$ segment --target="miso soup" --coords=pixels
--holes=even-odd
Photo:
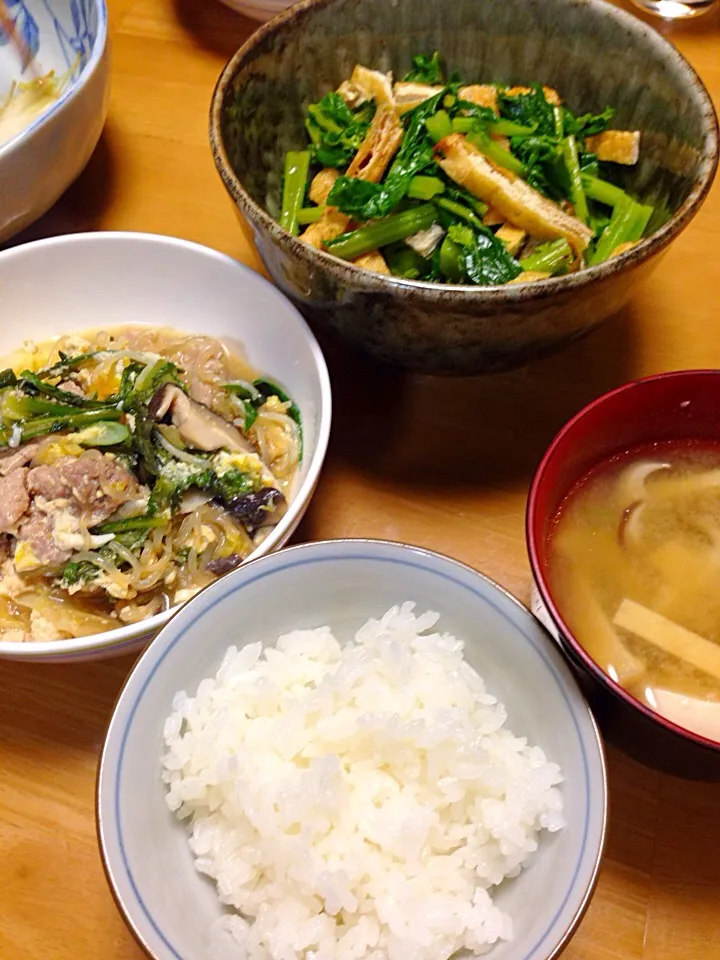
[[[555,602],[575,637],[597,664],[612,678],[642,702],[679,725],[720,742],[720,445],[677,442],[634,448],[595,467],[574,486],[553,519],[546,574]]]

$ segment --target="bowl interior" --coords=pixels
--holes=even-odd
[[[302,546],[254,562],[204,591],[174,617],[139,662],[119,701],[109,730],[99,776],[98,810],[101,845],[114,892],[132,926],[153,957],[209,960],[208,931],[219,910],[211,885],[195,873],[183,826],[167,811],[160,774],[163,724],[177,690],[195,691],[201,678],[214,674],[228,645],[273,640],[285,630],[332,625],[339,639],[348,639],[364,621],[409,598],[442,614],[439,628],[467,639],[466,657],[509,709],[508,728],[542,746],[567,776],[563,787],[568,825],[561,833],[542,837],[541,849],[521,876],[499,890],[496,897],[516,918],[515,941],[493,949],[493,960],[546,960],[562,940],[589,896],[602,847],[605,807],[603,760],[594,722],[565,663],[549,637],[523,607],[484,578],[453,562],[414,548],[364,541],[340,541]]]
[[[89,61],[99,33],[104,33],[106,14],[103,0],[12,0],[6,0],[10,15],[29,50],[37,57],[35,63],[44,73],[53,70],[60,76],[70,72],[68,91],[77,81]],[[13,81],[26,81],[32,79],[32,69],[20,63],[14,48],[0,30],[0,103],[5,98]]]
[[[304,108],[347,78],[357,62],[403,77],[414,54],[439,50],[448,66],[468,82],[544,83],[557,88],[570,108],[581,113],[616,107],[615,127],[643,131],[640,163],[623,174],[624,186],[657,208],[656,228],[686,201],[696,181],[712,169],[716,135],[713,109],[700,81],[678,53],[650,27],[601,0],[448,0],[419,4],[406,0],[390,3],[380,0],[321,0],[301,5],[267,27],[231,65],[232,80],[224,89],[222,135],[230,164],[252,199],[276,218],[279,212],[284,153],[305,146]]]
[[[140,323],[170,326],[189,333],[200,333],[221,339],[229,348],[244,352],[254,367],[282,385],[298,404],[303,417],[304,454],[289,511],[256,553],[261,554],[274,548],[288,536],[312,493],[327,445],[330,416],[329,380],[320,349],[299,313],[270,283],[253,271],[207,248],[166,237],[139,234],[101,233],[74,236],[19,246],[0,255],[0,286],[7,315],[13,317],[13,324],[0,326],[0,358],[28,340],[42,341],[69,332]],[[114,643],[123,638],[146,634],[168,618],[165,613],[141,623],[82,640],[22,645],[27,655],[60,654],[61,648],[84,649],[97,643]],[[0,655],[16,652],[17,644],[0,643]]]

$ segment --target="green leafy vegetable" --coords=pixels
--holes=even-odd
[[[310,151],[287,151],[285,159],[285,164],[281,215],[279,221],[281,226],[293,235],[297,235],[299,231],[298,215],[305,197],[310,161]]]
[[[99,350],[75,355],[69,355],[59,350],[59,361],[52,365],[39,371],[38,376],[42,379],[52,379],[62,377],[71,372],[79,368],[88,361],[108,351]]]
[[[125,407],[129,410],[134,410],[147,405],[160,387],[168,383],[175,385],[184,390],[184,386],[180,376],[180,370],[175,364],[164,358],[159,358],[155,362],[146,366],[136,377],[133,385],[126,398]]]
[[[407,82],[414,82],[432,85],[444,84],[443,70],[439,53],[436,50],[431,56],[423,54],[413,57],[412,64],[412,69],[405,75],[404,80]]]
[[[399,151],[383,183],[375,184],[355,178],[341,177],[334,184],[328,197],[328,203],[337,207],[343,212],[361,221],[384,217],[401,202],[406,195],[414,178],[428,167],[435,167],[432,143],[425,128],[425,119],[434,113],[442,97],[442,92],[425,101],[404,116],[406,130]]]
[[[116,421],[100,421],[95,424],[85,428],[80,432],[69,434],[67,438],[77,443],[81,446],[92,447],[113,446],[124,443],[130,438],[130,432],[127,426]]]
[[[436,209],[432,204],[423,204],[345,234],[332,241],[327,242],[326,246],[329,251],[344,259],[355,259],[363,254],[413,235],[418,232],[429,228],[439,218]]]
[[[498,96],[498,104],[499,112],[502,118],[513,121],[525,127],[532,127],[539,137],[553,137],[555,133],[555,121],[552,104],[549,103],[540,84],[533,84],[530,92],[511,96],[501,90]]]
[[[520,266],[507,252],[504,246],[487,227],[475,233],[469,226],[455,225],[449,228],[448,237],[461,248],[465,273],[475,283],[485,285],[504,284],[518,276],[522,271]]]
[[[601,133],[608,129],[610,123],[616,114],[616,110],[610,106],[600,113],[596,114],[586,114],[577,117],[565,106],[561,107],[563,118],[563,127],[566,135],[572,135],[581,140],[593,135]]]
[[[567,240],[563,238],[555,241],[539,245],[534,253],[520,260],[520,265],[523,271],[534,271],[547,273],[554,275],[568,269],[574,258],[573,252]]]
[[[576,215],[582,222],[587,224],[589,220],[589,213],[583,185],[576,140],[574,135],[569,135],[562,140],[562,151],[570,183],[570,192]]]
[[[298,211],[297,218],[298,224],[304,226],[317,222],[321,219],[327,208],[324,204],[320,206],[302,208]]]
[[[3,390],[9,387],[14,387],[17,383],[17,378],[14,372],[11,368],[9,368],[0,372],[0,390]]]
[[[18,380],[18,388],[30,396],[36,396],[40,394],[50,397],[68,406],[90,409],[97,409],[107,406],[106,402],[94,400],[83,395],[74,393],[48,383],[38,375],[29,370],[23,370],[20,374]]]
[[[237,497],[254,491],[255,485],[253,478],[250,474],[243,472],[236,468],[232,468],[225,471],[221,474],[217,474],[212,485],[215,493],[219,496],[227,503]]]
[[[324,167],[343,168],[349,164],[365,138],[375,108],[371,105],[365,105],[361,111],[353,113],[339,94],[332,92],[327,94],[318,102],[309,106],[306,127],[312,146],[311,151],[313,160]]]
[[[428,261],[414,250],[402,242],[388,246],[383,252],[387,265],[393,275],[407,279],[420,279],[428,272],[429,266]]]
[[[115,419],[120,419],[123,413],[119,410],[109,409],[75,412],[71,415],[63,416],[45,416],[26,420],[17,426],[19,433],[19,442],[22,443],[31,439],[70,429],[79,429],[102,420]],[[0,448],[9,445],[9,435],[5,428],[0,437]]]
[[[144,514],[137,516],[130,517],[120,520],[106,522],[95,527],[92,532],[95,534],[114,534],[127,533],[133,531],[148,531],[155,528],[166,526],[169,521],[169,517],[163,517],[151,514]]]
[[[465,275],[465,267],[463,247],[454,241],[448,233],[444,238],[440,247],[439,258],[439,269],[448,282],[456,284],[461,283]]]

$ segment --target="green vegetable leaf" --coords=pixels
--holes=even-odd
[[[433,155],[433,145],[425,127],[425,120],[437,111],[443,96],[441,91],[404,115],[406,130],[397,155],[384,181],[379,185],[354,178],[340,177],[333,186],[328,197],[328,203],[335,206],[358,221],[377,219],[388,215],[406,195],[413,178],[427,168],[436,166]]]
[[[324,167],[343,168],[348,166],[366,136],[374,111],[374,104],[365,104],[357,113],[351,110],[340,95],[335,92],[327,93],[319,102],[309,105],[306,128],[312,144],[311,152],[313,160]]]
[[[583,139],[603,132],[607,130],[616,113],[615,109],[609,106],[599,114],[586,114],[576,117],[567,107],[562,107],[564,131],[566,135],[573,135],[578,139]]]
[[[451,241],[461,248],[465,271],[471,282],[480,285],[489,285],[504,284],[518,276],[522,272],[520,265],[508,253],[501,241],[497,240],[493,233],[485,227],[480,231],[474,231],[468,226],[456,224],[448,228],[448,235]]]
[[[11,367],[0,372],[0,390],[15,386],[17,383],[17,378]]]
[[[212,485],[215,493],[228,503],[236,497],[255,491],[255,484],[251,475],[247,473],[242,472],[236,468],[232,468],[216,476]]]
[[[184,386],[180,378],[180,369],[170,361],[164,358],[160,358],[153,363],[149,364],[136,376],[132,389],[127,396],[124,404],[126,409],[135,410],[148,404],[158,389],[168,383],[174,384],[184,390]]]
[[[530,93],[513,96],[509,96],[501,90],[498,97],[498,106],[500,117],[525,126],[534,126],[537,136],[552,138],[555,134],[555,122],[552,104],[547,101],[541,85],[534,83]]]
[[[89,409],[98,409],[109,404],[105,402],[94,400],[83,395],[74,393],[48,383],[38,375],[29,370],[23,370],[20,374],[18,381],[18,388],[24,393],[33,397],[44,395],[50,397],[67,406]]]
[[[77,369],[82,366],[85,362],[107,351],[98,350],[76,355],[69,355],[59,351],[59,361],[52,365],[39,371],[38,376],[43,379],[62,377],[73,370]]]
[[[431,55],[423,54],[413,57],[412,64],[412,69],[404,76],[404,81],[422,83],[432,85],[436,85],[444,83],[444,78],[442,65],[438,51],[436,51]]]
[[[520,160],[524,168],[524,177],[529,184],[549,198],[556,201],[569,198],[570,190],[570,178],[558,142],[550,137],[531,136],[520,138],[511,138],[512,153]]]

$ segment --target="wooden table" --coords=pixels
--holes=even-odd
[[[533,468],[558,427],[588,400],[633,377],[671,369],[720,365],[720,326],[716,258],[720,243],[720,180],[703,210],[627,308],[599,332],[556,357],[514,373],[472,381],[437,380],[382,370],[332,344],[325,345],[335,390],[335,428],[323,477],[298,539],[367,536],[403,540],[445,552],[489,574],[527,603],[530,583],[523,528],[525,497]],[[98,664],[40,667],[0,663],[0,958],[10,960],[139,960],[143,955],[124,926],[106,886],[94,834],[94,780],[99,751],[113,702],[133,661],[126,658]],[[244,239],[212,162],[206,136],[209,97],[222,66],[254,27],[212,0],[109,0],[114,62],[112,106],[103,138],[84,174],[47,216],[17,241],[84,229],[130,229],[172,234],[213,246],[259,269],[259,261]],[[565,956],[566,960],[716,960],[720,957],[720,785],[692,784],[654,772],[610,749],[611,822],[607,852],[594,900]],[[660,26],[690,59],[720,103],[720,10],[690,25]]]

